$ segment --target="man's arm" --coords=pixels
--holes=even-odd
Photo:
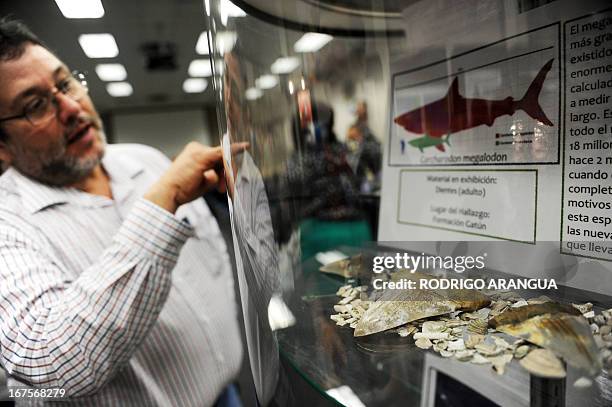
[[[215,171],[221,157],[220,148],[213,149],[190,143],[161,178],[134,206],[109,246],[98,260],[72,281],[67,281],[64,272],[42,240],[29,233],[26,222],[9,214],[0,215],[0,361],[10,375],[35,386],[64,388],[69,396],[79,396],[93,393],[105,384],[131,357],[154,324],[163,306],[171,285],[171,272],[183,244],[193,231],[171,214],[180,206],[196,198],[204,191],[218,184],[219,176]]]
[[[154,324],[168,295],[171,283],[170,273],[175,264],[181,247],[192,231],[162,208],[143,199],[137,202],[114,238],[99,260],[81,273],[74,281],[66,281],[62,266],[54,262],[46,249],[27,236],[17,227],[0,223],[0,340],[2,364],[8,373],[33,386],[63,388],[69,396],[85,395],[97,391],[127,362]]]

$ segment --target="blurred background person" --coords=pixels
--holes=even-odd
[[[370,228],[360,207],[358,181],[355,173],[349,164],[349,152],[346,146],[338,140],[334,130],[334,112],[330,106],[321,102],[313,102],[312,107],[312,123],[296,124],[300,147],[289,162],[287,170],[289,189],[294,197],[300,197],[300,220],[302,258],[307,259],[319,252],[328,250],[343,245],[357,245],[372,239]]]
[[[370,193],[376,190],[380,189],[380,173],[382,166],[382,156],[381,145],[372,132],[368,124],[368,117],[367,104],[364,100],[357,104],[356,111],[356,121],[349,129],[347,133],[347,145],[350,151],[349,158],[350,165],[357,177],[358,186],[360,191],[366,193]]]

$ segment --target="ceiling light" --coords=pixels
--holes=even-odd
[[[133,93],[133,89],[130,83],[126,82],[114,82],[106,85],[107,92],[114,97],[125,97],[129,96]]]
[[[247,100],[255,100],[261,97],[263,94],[262,90],[253,87],[248,89],[245,92],[245,96]]]
[[[84,34],[80,35],[78,41],[86,55],[90,58],[112,58],[117,56],[119,52],[117,45],[113,36],[107,33],[100,34]]]
[[[303,35],[294,45],[294,51],[302,53],[307,52],[316,52],[324,46],[334,38],[330,35],[310,32]]]
[[[219,5],[219,12],[222,24],[227,26],[228,17],[242,17],[247,16],[245,12],[229,0],[220,0]]]
[[[187,93],[201,93],[207,88],[208,82],[206,79],[200,78],[187,78],[183,83],[183,90]]]
[[[99,78],[103,81],[124,81],[127,77],[127,72],[125,68],[122,64],[116,63],[110,64],[99,64],[94,68]]]
[[[292,96],[294,92],[294,85],[292,81],[289,81],[288,84],[288,85],[289,92]]]
[[[208,39],[209,32],[207,31],[203,31],[200,35],[197,42],[196,47],[196,52],[201,55],[209,55],[210,51]]]
[[[268,75],[263,75],[258,78],[255,82],[257,87],[260,89],[264,89],[264,90],[273,88],[274,87],[278,84],[278,79],[276,76],[267,74]]]
[[[279,57],[271,66],[271,72],[275,74],[287,74],[295,70],[300,64],[299,58],[294,57]]]
[[[215,62],[215,66],[216,74],[220,76],[223,75],[225,65],[224,60],[220,59],[217,59]]]
[[[100,18],[104,16],[104,9],[100,0],[55,0],[55,1],[61,12],[66,18],[76,19],[81,18]]]
[[[209,59],[196,59],[191,62],[188,68],[188,72],[190,76],[195,77],[207,77],[212,75],[212,71],[210,61]]]
[[[232,50],[236,44],[237,38],[237,34],[232,31],[225,31],[223,32],[217,32],[215,39],[216,47],[220,54],[222,55]]]
[[[208,0],[204,0],[205,10],[205,11],[208,17],[209,15],[210,17],[210,1]]]

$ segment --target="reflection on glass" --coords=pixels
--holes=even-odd
[[[264,405],[269,403],[277,387],[279,364],[278,344],[269,323],[268,311],[272,306],[272,315],[279,314],[274,308],[278,308],[280,288],[278,265],[278,249],[274,236],[268,199],[262,176],[249,151],[232,156],[229,146],[235,141],[249,141],[255,137],[246,112],[241,110],[245,86],[236,56],[231,53],[225,53],[224,98],[228,127],[222,141],[229,199],[232,229],[241,298],[250,363],[258,399]]]
[[[319,391],[328,391],[340,400],[349,393],[365,405],[417,405],[427,400],[421,392],[433,377],[426,376],[432,363],[449,373],[455,359],[430,360],[394,334],[356,339],[351,330],[330,320],[337,288],[346,283],[340,277],[320,274],[320,260],[336,250],[346,255],[368,255],[363,243],[377,238],[383,145],[387,155],[381,233],[393,240],[449,239],[452,233],[474,234],[484,226],[491,229],[480,236],[525,241],[558,221],[550,219],[553,184],[561,184],[561,157],[579,151],[560,147],[563,124],[563,99],[571,99],[572,91],[562,97],[563,73],[569,69],[562,52],[565,21],[605,8],[580,5],[565,7],[566,2],[477,2],[480,6],[466,10],[462,2],[441,1],[253,1],[235,2],[246,11],[259,10],[263,14],[248,16],[226,6],[211,11],[212,43],[217,44],[227,31],[236,34],[228,44],[213,50],[215,92],[217,96],[241,294],[251,366],[260,403],[289,404],[278,349]],[[430,203],[454,209],[482,205],[466,198],[455,199],[449,195],[429,195],[416,181],[432,172],[467,171],[470,180],[477,171],[500,171],[494,177],[529,176],[539,168],[534,185],[492,189],[499,215],[487,223],[471,224],[470,229],[445,229],[444,222],[432,224]],[[481,369],[471,376],[464,365],[448,376],[475,390],[507,388],[503,378],[496,377],[492,386],[482,385],[491,372]],[[249,141],[248,151],[231,157],[229,146],[238,141]],[[528,192],[544,197],[544,204],[526,211]],[[609,401],[609,395],[592,386],[592,399]],[[610,26],[589,26],[589,35],[602,35]],[[441,378],[438,389],[450,393],[461,386],[447,386]],[[515,388],[522,401],[530,394],[525,388]],[[584,18],[602,21],[608,11]],[[571,104],[569,108],[569,135],[579,124],[571,124]],[[567,53],[585,52],[570,43]],[[581,128],[598,118],[587,116]],[[582,277],[574,271],[565,281]],[[533,229],[522,226],[533,218]],[[556,10],[557,17],[546,14],[545,10]],[[528,171],[515,171],[523,163]],[[539,277],[551,271],[538,269]],[[609,387],[608,375],[602,382]]]
[[[378,81],[383,81],[378,46],[384,53],[386,41],[371,40],[372,47],[369,51],[362,48],[362,40],[339,38],[324,34],[284,30],[249,17],[235,18],[224,3],[220,10],[211,10],[211,40],[216,46],[211,57],[214,62],[214,87],[219,100],[221,130],[235,252],[249,358],[258,400],[264,406],[274,399],[277,404],[286,405],[290,397],[279,362],[278,331],[301,322],[294,317],[293,288],[302,280],[301,263],[319,253],[344,245],[358,245],[373,239],[378,208],[378,194],[382,159],[380,139],[384,131],[384,123],[378,113],[373,123],[369,122],[368,109],[381,113],[386,108],[370,98],[366,88],[354,89],[355,84],[374,74]],[[324,342],[341,352],[342,342],[328,319],[319,317],[314,323]],[[328,77],[338,65],[352,62],[355,69],[343,77]],[[230,144],[243,141],[251,143],[247,151],[232,156]],[[366,72],[360,67],[366,61],[374,72]]]

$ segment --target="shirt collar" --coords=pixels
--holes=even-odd
[[[240,181],[249,182],[252,177],[259,172],[259,171],[254,161],[248,151],[245,151],[240,154],[240,156],[234,157],[240,160],[239,166],[238,177]]]
[[[71,188],[52,187],[36,181],[22,174],[14,168],[10,167],[3,176],[13,180],[15,188],[19,195],[24,208],[28,213],[33,214],[47,207],[68,202],[70,198],[76,191]]]
[[[120,204],[124,203],[134,190],[136,186],[134,180],[137,176],[141,174],[145,169],[141,162],[131,159],[125,155],[121,154],[109,154],[108,150],[102,161],[102,165],[109,175],[111,180],[111,186],[114,200]]]
[[[102,165],[109,175],[113,183],[120,183],[134,179],[137,176],[144,171],[144,166],[138,161],[130,159],[124,155],[113,154],[108,150],[112,150],[112,146],[108,146],[106,153],[102,160]]]
[[[20,195],[23,206],[25,210],[32,214],[54,205],[62,204],[73,202],[85,194],[76,189],[67,187],[57,187],[45,185],[28,177],[11,167],[6,172],[2,177],[6,179],[12,179],[16,190]],[[113,189],[114,198],[117,200],[123,199],[133,188],[131,180],[144,171],[144,167],[140,163],[130,160],[123,156],[115,156],[107,151],[102,161],[103,166],[110,176]]]

